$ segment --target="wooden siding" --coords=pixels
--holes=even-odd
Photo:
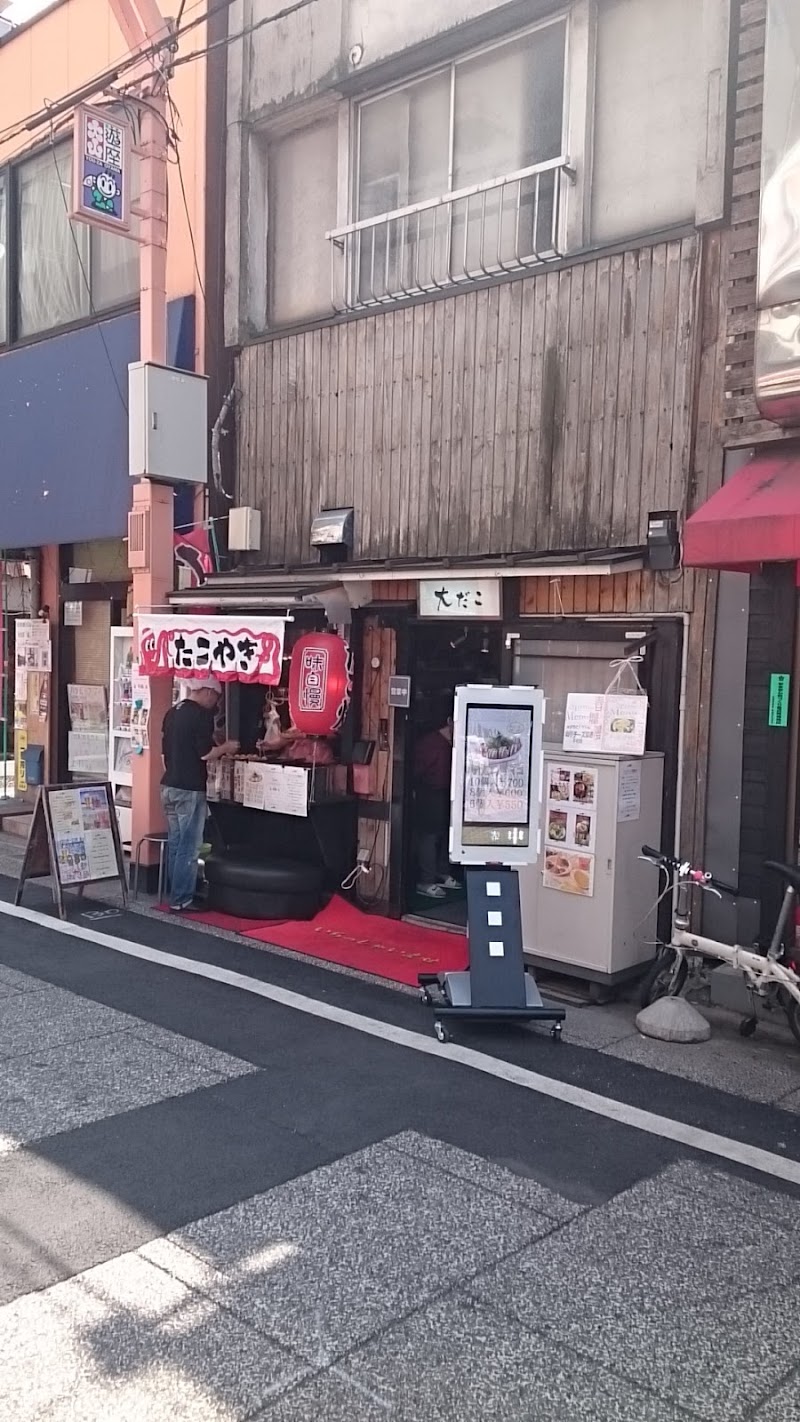
[[[642,543],[651,509],[685,509],[691,495],[692,400],[699,353],[701,237],[691,235],[438,300],[432,300],[249,346],[238,356],[238,498],[263,511],[265,561],[274,567],[308,560],[311,517],[324,507],[354,505],[356,512],[356,555],[369,559],[578,549]]]
[[[388,749],[376,749],[370,769],[371,794],[359,803],[358,840],[359,849],[368,849],[371,857],[371,871],[359,881],[358,890],[363,899],[385,904],[389,895],[389,857],[391,834],[388,814],[392,799],[394,717],[388,703],[389,678],[394,674],[396,659],[396,635],[393,629],[383,626],[378,616],[370,615],[364,621],[361,643],[361,663],[360,734],[364,738],[380,743],[381,720],[385,721],[388,734]],[[371,662],[378,659],[379,667],[374,669]]]

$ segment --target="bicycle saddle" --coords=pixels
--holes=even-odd
[[[793,866],[781,862],[769,860],[765,862],[764,867],[776,873],[796,890],[800,895],[800,866]]]

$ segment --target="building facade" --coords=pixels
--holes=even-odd
[[[733,54],[734,115],[731,148],[730,236],[723,292],[726,352],[721,437],[724,452],[723,486],[686,525],[685,561],[718,573],[708,770],[709,780],[707,846],[709,865],[721,878],[739,885],[739,904],[708,904],[708,918],[742,941],[770,934],[781,892],[779,878],[763,867],[767,858],[797,864],[800,854],[798,823],[798,585],[800,477],[800,344],[797,315],[800,292],[800,241],[797,224],[797,186],[800,169],[800,16],[790,0],[743,0]]]
[[[764,6],[725,0],[584,0],[567,5],[440,0],[409,13],[364,0],[305,8],[271,26],[272,0],[241,0],[231,8],[231,31],[252,30],[248,46],[232,46],[228,57],[225,341],[237,364],[236,502],[261,513],[262,540],[216,588],[221,606],[242,598],[307,607],[343,590],[359,669],[359,734],[376,747],[370,775],[360,779],[359,844],[370,852],[370,892],[397,913],[413,908],[413,747],[428,703],[463,680],[534,679],[548,691],[551,739],[559,740],[568,690],[602,691],[631,651],[650,701],[648,746],[666,757],[662,841],[699,857],[705,852],[713,723],[712,674],[734,622],[718,624],[720,569],[682,565],[673,533],[721,487],[730,447],[749,444],[755,408],[747,371],[752,352]],[[353,546],[318,553],[313,521],[330,509],[353,510]],[[388,683],[395,674],[411,677],[411,708],[392,708]]]
[[[132,491],[128,468],[128,364],[139,359],[140,269],[135,216],[130,239],[70,221],[72,105],[59,102],[73,94],[124,113],[138,132],[129,48],[109,6],[96,0],[60,0],[36,19],[0,34],[0,428],[4,434],[0,467],[0,557],[31,568],[30,608],[49,624],[53,663],[46,696],[36,680],[24,708],[14,708],[14,618],[7,618],[5,695],[8,724],[17,723],[18,752],[25,740],[44,745],[46,774],[51,781],[69,778],[67,685],[109,686],[109,628],[130,620],[130,578],[125,538]],[[174,152],[169,174],[168,313],[170,362],[185,369],[203,371],[207,363],[204,267],[206,244],[206,28],[203,23],[178,40],[177,57],[199,56],[175,69],[170,88]],[[176,505],[176,522],[193,520],[192,500]]]

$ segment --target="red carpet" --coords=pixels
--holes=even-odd
[[[236,916],[223,912],[208,910],[184,915],[171,915],[177,920],[183,919],[189,922],[198,922],[219,929],[244,935],[252,935],[251,931],[255,927],[260,931],[269,927],[270,923],[281,924],[284,920],[257,920]],[[165,913],[171,912],[167,904],[160,904],[158,910]]]
[[[282,947],[383,978],[416,986],[418,974],[461,970],[467,967],[467,940],[464,936],[364,913],[343,899],[335,896],[325,909],[311,922],[289,921],[253,926],[252,921],[244,933],[247,938]]]

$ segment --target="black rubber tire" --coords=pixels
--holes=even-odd
[[[685,983],[688,972],[688,960],[684,957],[681,961],[673,982],[670,982],[670,976],[674,968],[675,950],[671,948],[663,948],[640,984],[639,997],[640,1006],[644,1008],[663,997],[670,995],[679,996]]]
[[[209,909],[245,919],[268,921],[307,921],[314,918],[323,905],[323,896],[315,892],[301,894],[270,891],[252,892],[231,885],[210,883],[208,887],[207,905]]]
[[[784,1004],[790,1028],[799,1046],[800,1044],[800,1003],[788,994],[786,994]]]
[[[205,875],[209,884],[242,891],[246,894],[317,895],[322,891],[324,872],[322,867],[288,859],[273,858],[262,860],[248,857],[246,852],[230,850],[223,855],[212,855],[205,862]]]

